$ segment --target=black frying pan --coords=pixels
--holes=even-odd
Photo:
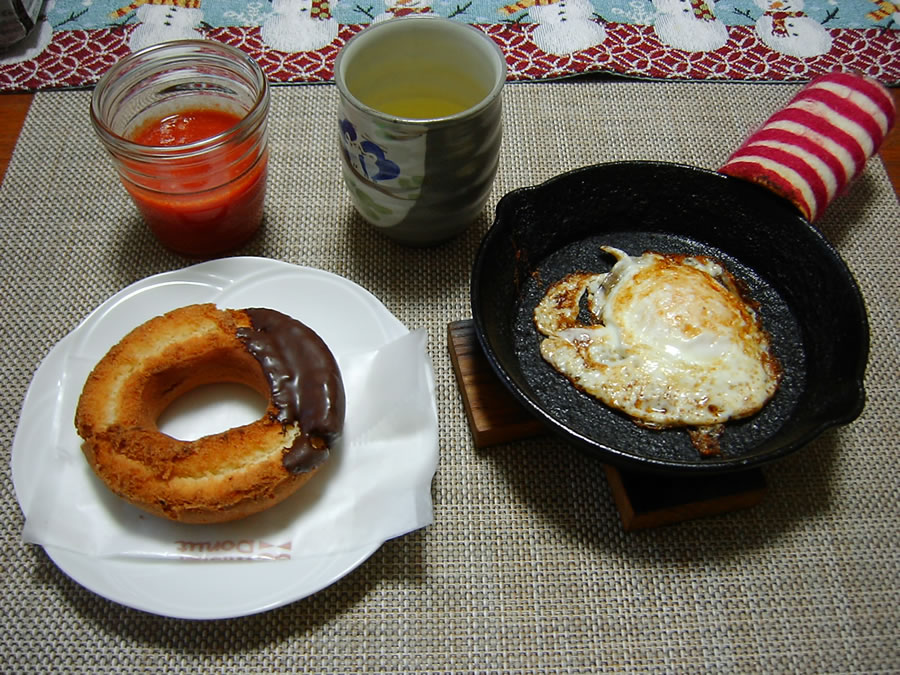
[[[475,261],[470,289],[476,335],[494,371],[525,409],[581,449],[617,466],[676,473],[714,473],[745,469],[779,459],[803,446],[829,427],[853,421],[864,406],[863,378],[868,356],[868,324],[862,297],[850,272],[830,243],[788,202],[764,188],[720,173],[669,163],[625,162],[596,165],[564,174],[541,185],[511,192],[498,203],[495,221],[482,242]],[[684,429],[648,430],[578,390],[542,359],[531,313],[549,285],[573,271],[605,272],[615,261],[598,247],[606,243],[636,256],[647,250],[710,255],[720,259],[749,287],[752,297],[761,303],[762,318],[784,371],[783,383],[774,397],[758,415],[726,425],[719,456],[702,458]]]

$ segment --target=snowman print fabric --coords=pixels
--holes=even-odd
[[[112,62],[129,52],[164,41],[195,38],[219,40],[237,46],[256,58],[273,81],[297,82],[331,81],[335,56],[345,41],[370,24],[413,15],[436,15],[471,24],[490,35],[506,54],[510,80],[548,79],[595,71],[654,78],[750,80],[804,80],[832,70],[853,70],[892,85],[900,83],[900,0],[364,0],[47,0],[28,37],[0,51],[0,90],[91,85]]]

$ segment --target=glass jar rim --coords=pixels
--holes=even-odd
[[[265,120],[269,104],[269,81],[257,62],[250,55],[230,45],[209,39],[186,39],[154,44],[132,53],[116,63],[101,76],[92,93],[90,108],[91,122],[104,144],[116,147],[116,153],[144,158],[186,157],[203,153],[229,142],[240,142],[251,135]],[[153,59],[172,59],[170,63],[186,62],[192,58],[204,56],[226,57],[243,66],[246,70],[242,77],[256,90],[256,95],[249,109],[234,126],[210,137],[180,145],[146,145],[138,143],[114,131],[106,122],[99,108],[103,97],[119,78]],[[240,74],[240,69],[235,67],[234,72]]]

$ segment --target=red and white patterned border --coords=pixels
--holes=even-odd
[[[687,52],[668,47],[659,41],[651,26],[616,23],[603,24],[608,36],[603,45],[562,57],[541,51],[531,38],[532,25],[504,23],[478,26],[495,40],[506,55],[510,80],[554,79],[575,74],[598,72],[653,79],[765,81],[805,81],[821,74],[838,71],[861,73],[888,85],[900,85],[900,31],[875,28],[830,30],[834,45],[828,53],[814,58],[798,58],[772,51],[760,42],[751,26],[729,26],[730,39],[724,47],[710,52]],[[129,52],[128,39],[132,26],[58,32],[37,58],[0,67],[0,91],[21,91],[92,86],[106,69]],[[343,25],[335,42],[316,52],[285,53],[269,49],[260,38],[259,27],[209,28],[206,37],[239,47],[257,59],[273,83],[331,82],[335,57],[344,43],[365,25]]]

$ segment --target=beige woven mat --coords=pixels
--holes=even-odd
[[[88,92],[38,93],[0,193],[0,295],[3,305],[0,439],[3,451],[0,670],[12,672],[410,672],[888,672],[900,665],[900,538],[898,528],[900,320],[900,208],[878,159],[820,223],[858,277],[870,311],[872,340],[867,409],[855,424],[826,434],[807,448],[766,470],[770,488],[763,504],[750,510],[650,531],[623,534],[600,465],[547,438],[478,451],[472,444],[446,346],[447,322],[469,317],[468,280],[473,253],[490,220],[486,216],[456,241],[432,250],[406,250],[372,233],[353,213],[340,183],[334,126],[335,89],[326,85],[275,89],[272,119],[272,171],[265,233],[242,252],[313,266],[348,277],[372,291],[409,327],[427,327],[437,380],[441,462],[433,487],[436,523],[427,529],[387,543],[356,571],[318,594],[269,613],[223,621],[189,622],[129,610],[86,591],[62,574],[40,549],[20,543],[22,520],[7,464],[22,398],[39,360],[96,305],[136,279],[188,264],[160,249],[141,226],[88,127]],[[502,193],[593,162],[626,159],[664,159],[715,168],[751,129],[792,96],[795,86],[571,81],[507,87],[505,150],[490,209]]]

